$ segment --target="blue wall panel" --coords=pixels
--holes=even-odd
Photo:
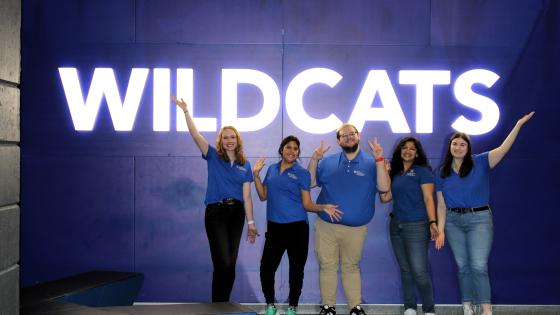
[[[136,32],[136,38],[137,42],[154,43],[188,43],[207,44],[214,43],[243,44],[252,43],[277,44],[282,42],[282,12],[281,1],[258,1],[244,0],[232,2],[216,0],[206,1],[187,1],[173,0],[155,1],[138,0],[136,11],[136,19],[143,23],[137,23]]]
[[[22,161],[22,204],[28,211],[22,212],[21,261],[22,269],[26,270],[21,279],[24,286],[57,279],[74,274],[96,270],[128,271],[134,269],[134,204],[133,159],[129,157],[55,156],[31,155],[23,154]]]
[[[303,96],[306,113],[318,119],[333,113],[343,121],[349,120],[369,70],[385,70],[413,135],[416,129],[416,91],[413,86],[399,84],[399,70],[450,70],[452,84],[434,87],[433,133],[415,134],[422,139],[433,166],[438,166],[453,122],[460,114],[476,122],[481,113],[460,104],[453,94],[453,85],[459,75],[474,68],[490,69],[501,77],[491,89],[475,84],[474,91],[497,102],[501,116],[494,130],[474,138],[474,152],[482,152],[498,146],[521,115],[533,109],[538,113],[523,129],[514,148],[492,174],[492,205],[495,217],[496,235],[490,266],[494,302],[505,304],[560,304],[555,288],[560,279],[558,245],[555,177],[560,151],[547,136],[556,134],[558,74],[560,70],[560,4],[555,1],[358,1],[172,1],[81,1],[73,2],[29,0],[23,3],[22,64],[22,282],[24,286],[94,269],[109,269],[143,272],[146,278],[138,300],[146,302],[200,302],[209,300],[212,267],[204,229],[203,201],[206,184],[206,165],[188,133],[175,131],[175,105],[171,104],[170,132],[153,131],[154,68],[170,68],[170,94],[176,94],[176,68],[191,68],[194,72],[194,111],[196,116],[215,117],[220,128],[222,120],[222,69],[255,69],[268,75],[279,89],[280,109],[272,122],[258,131],[242,133],[249,162],[265,156],[269,166],[277,160],[277,146],[284,136],[295,133],[302,141],[303,166],[321,140],[334,147],[329,152],[337,152],[334,132],[319,134],[305,133],[287,114],[285,96],[291,81],[306,68],[322,67],[337,71],[343,78],[333,88],[320,84],[312,85]],[[121,100],[126,92],[132,67],[149,69],[132,131],[115,131],[105,97],[102,101],[93,131],[75,131],[57,68],[77,67],[82,91],[87,96],[95,68],[113,68]],[[370,224],[362,266],[364,303],[401,303],[399,272],[389,244],[387,228],[390,205],[378,205],[376,217]],[[265,233],[265,204],[254,198],[256,220],[262,235],[254,245],[242,242],[237,276],[232,299],[241,302],[263,302],[259,279],[259,265]],[[459,303],[455,264],[448,246],[439,252],[429,249],[437,303]],[[312,234],[301,303],[319,303],[318,273]],[[403,134],[393,133],[388,123],[367,121],[362,132],[363,141],[378,136],[387,156]],[[254,85],[240,84],[238,102],[240,118],[254,115],[262,108],[263,94]],[[288,264],[284,259],[277,274],[278,299],[285,302],[288,292]],[[202,133],[213,145],[217,132]],[[343,289],[339,287],[339,302],[344,301]],[[372,106],[383,106],[377,96]],[[309,214],[311,227],[316,216]]]
[[[431,2],[431,44],[434,45],[470,47],[474,46],[497,47],[512,47],[519,48],[524,46],[535,25],[535,21],[539,18],[545,8],[546,1],[519,0],[514,2],[505,0],[486,1],[435,0]]]
[[[326,1],[316,0],[309,1],[284,1],[284,26],[286,33],[285,41],[289,43],[352,44],[387,45],[425,45],[429,44],[430,22],[430,1],[426,0],[416,1],[394,1],[388,0],[376,1],[360,0],[342,1],[330,0]]]

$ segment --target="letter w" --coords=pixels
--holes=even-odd
[[[59,72],[65,93],[68,105],[73,122],[75,130],[86,131],[92,131],[94,126],[103,96],[105,96],[115,131],[131,131],[133,126],[149,71],[149,69],[137,68],[132,69],[128,85],[125,96],[124,103],[121,100],[113,69],[109,68],[96,68],[94,72],[89,91],[85,103],[78,75],[76,68],[59,68]]]

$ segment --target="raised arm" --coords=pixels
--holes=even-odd
[[[208,142],[200,133],[197,129],[195,124],[188,110],[188,107],[186,103],[182,98],[179,100],[173,95],[172,99],[180,109],[184,112],[187,125],[190,134],[203,155],[206,156],[208,152],[208,146],[209,146]]]
[[[326,204],[317,204],[313,203],[310,196],[310,192],[303,189],[301,189],[301,195],[303,203],[304,208],[308,211],[313,212],[319,212],[323,211],[328,214],[332,222],[337,221],[338,223],[342,217],[343,212],[337,209],[338,205]]]
[[[377,140],[377,137],[375,137],[373,143],[368,139],[368,143],[373,153],[374,158],[375,158],[377,174],[376,179],[377,177],[377,188],[380,193],[385,193],[390,190],[391,184],[390,177],[385,164],[383,153],[383,149]]]
[[[310,174],[311,180],[310,188],[311,187],[312,188],[317,186],[316,175],[317,167],[319,162],[323,157],[324,153],[326,153],[330,148],[330,146],[329,146],[325,148],[324,146],[324,142],[322,140],[319,147],[315,149],[312,156],[308,166],[308,170]]]
[[[500,146],[490,151],[488,156],[490,169],[496,166],[508,152],[515,141],[520,130],[523,125],[533,116],[535,112],[534,111],[525,115],[520,119],[518,121],[514,127],[506,138]]]
[[[434,184],[432,183],[421,184],[421,188],[429,222],[430,233],[431,235],[431,240],[436,240],[438,236],[439,232],[438,225],[437,227],[436,212],[435,205],[433,196],[434,188]]]
[[[264,163],[265,159],[263,158],[259,158],[256,162],[253,168],[253,174],[255,186],[258,195],[260,200],[263,201],[267,200],[267,188],[262,182],[260,176],[260,172],[264,166],[266,164]]]
[[[242,187],[243,191],[243,194],[245,214],[248,226],[247,233],[247,239],[250,243],[254,243],[259,235],[254,219],[253,212],[253,205],[252,201],[251,194],[250,182],[244,182]]]
[[[446,211],[447,211],[445,202],[442,191],[438,191],[436,194],[437,198],[437,223],[439,232],[436,241],[436,246],[435,246],[437,250],[441,249],[444,245],[445,241],[445,231],[446,215]]]

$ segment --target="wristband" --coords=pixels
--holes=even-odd
[[[187,114],[188,113],[188,109],[183,111],[185,112],[183,113]]]
[[[437,223],[437,221],[435,220],[431,220],[429,221],[429,225],[430,225],[434,223],[438,224]]]
[[[253,224],[256,222],[253,220],[249,220],[251,221],[247,221],[247,223],[248,225]]]
[[[384,157],[382,156],[383,157],[376,158],[375,160],[376,164],[377,162],[381,162],[384,161]]]

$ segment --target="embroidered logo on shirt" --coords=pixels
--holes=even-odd
[[[240,170],[244,172],[246,172],[246,168],[242,166],[238,165],[235,166]]]
[[[362,172],[358,170],[354,170],[354,171],[353,173],[357,176],[365,176],[365,173]]]
[[[416,174],[414,170],[415,169],[412,169],[408,171],[405,175],[408,176],[416,176]]]
[[[295,174],[291,173],[288,172],[287,174],[291,179],[298,180],[298,178]]]

